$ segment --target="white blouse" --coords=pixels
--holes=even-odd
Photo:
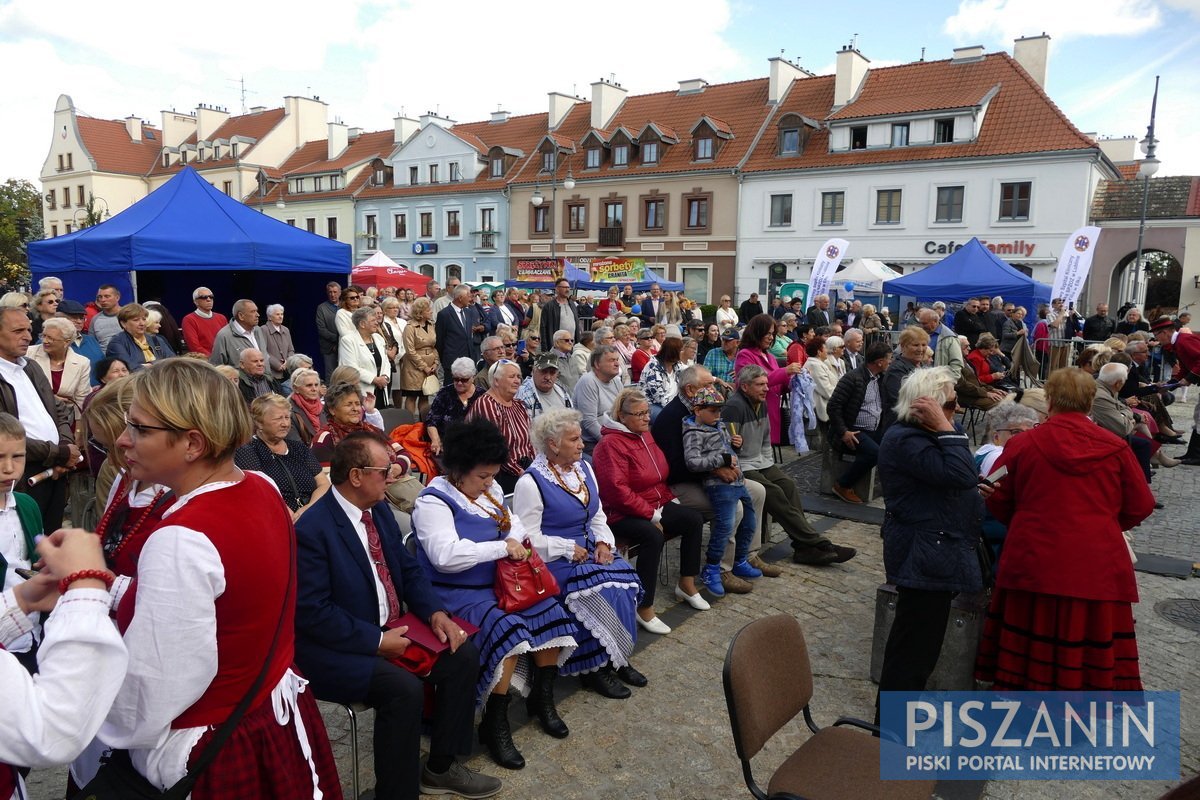
[[[545,508],[542,495],[532,475],[528,471],[516,482],[512,503],[514,511],[521,521],[532,545],[545,560],[569,559],[574,555],[575,540],[564,537],[543,535],[541,528]],[[605,542],[615,551],[615,539],[608,526],[602,505],[588,522],[589,528],[597,543]],[[558,483],[544,456],[539,455],[530,466],[530,471],[536,470],[557,487]],[[563,475],[563,481],[570,492],[582,501],[583,493],[578,477],[572,471]],[[581,469],[585,478],[592,473],[591,466],[582,460],[578,465]]]
[[[435,568],[444,573],[462,572],[485,561],[495,561],[507,557],[507,545],[504,539],[486,542],[476,542],[459,536],[454,525],[454,512],[439,498],[424,494],[417,497],[412,516],[413,529],[425,553]],[[482,518],[489,518],[488,513],[467,498],[444,477],[439,476],[429,483],[429,487],[435,488],[447,496],[462,510]],[[511,527],[506,537],[522,543],[528,533],[518,515],[510,513]],[[503,498],[503,489],[494,481],[488,492],[493,498]],[[476,501],[495,513],[499,513],[482,493]]]

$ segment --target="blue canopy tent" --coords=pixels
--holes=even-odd
[[[884,282],[883,287],[885,292],[926,301],[962,302],[972,297],[1001,295],[1007,301],[1033,309],[1039,303],[1049,303],[1051,286],[1036,281],[1009,265],[981,244],[977,238],[972,238],[967,244],[942,260],[917,272]]]
[[[351,246],[313,234],[274,219],[215,189],[194,168],[188,167],[139,202],[99,225],[29,244],[29,261],[35,282],[44,276],[62,277],[66,296],[87,304],[102,283],[119,287],[123,300],[159,299],[180,320],[194,309],[190,294],[198,286],[208,286],[218,297],[217,310],[229,316],[231,305],[239,298],[255,299],[265,322],[265,307],[273,302],[284,305],[297,350],[320,360],[312,320],[315,307],[325,298],[324,284],[332,279],[343,283],[351,268]]]

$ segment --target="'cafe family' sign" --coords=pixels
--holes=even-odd
[[[998,256],[1009,256],[1021,258],[1033,257],[1037,244],[1023,240],[1017,240],[1006,242],[989,242],[985,240],[979,240],[981,245]],[[964,247],[967,242],[957,242],[952,240],[948,242],[927,241],[924,245],[924,253],[931,255],[948,255]]]

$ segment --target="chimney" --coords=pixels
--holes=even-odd
[[[163,110],[161,114],[162,123],[160,128],[163,147],[177,147],[191,135],[196,132],[196,119],[193,115]]]
[[[140,141],[142,138],[142,122],[139,117],[131,115],[125,118],[125,124],[128,135],[132,141]]]
[[[592,84],[591,127],[595,129],[607,129],[615,117],[628,92],[618,84],[602,79]]]
[[[697,78],[687,80],[679,81],[679,87],[678,94],[682,95],[699,93],[703,92],[708,83],[706,80]]]
[[[848,46],[837,52],[835,84],[834,107],[839,108],[849,103],[859,90],[869,70],[869,61],[855,48]]]
[[[780,103],[793,81],[800,79],[807,74],[796,65],[781,57],[774,57],[769,59],[769,89],[768,102],[773,105]]]
[[[350,127],[348,133],[348,137],[349,141],[355,141],[363,135],[363,128],[359,127]]]
[[[327,124],[328,131],[327,142],[327,159],[333,160],[344,152],[348,144],[348,128],[345,124],[338,122],[331,122]]]
[[[432,111],[428,111],[420,117],[420,123],[422,128],[431,123],[436,124],[442,128],[447,129],[451,127],[456,123],[450,119]]]
[[[490,123],[502,123],[507,122],[510,117],[510,113],[504,110],[498,110],[491,113]]]
[[[555,130],[562,122],[570,111],[580,100],[576,97],[557,92],[548,93],[549,103],[548,130]]]
[[[952,61],[958,63],[982,60],[985,52],[983,45],[976,45],[966,47],[954,48],[953,53]]]
[[[1014,44],[1013,57],[1039,86],[1044,88],[1047,73],[1049,36],[1043,33],[1039,36],[1023,37],[1015,40]]]
[[[248,113],[253,114],[260,114],[266,110],[266,106],[260,106],[254,106],[250,108]]]
[[[1132,163],[1138,160],[1137,140],[1135,136],[1126,136],[1117,138],[1099,139],[1097,143],[1103,154],[1116,164]]]
[[[394,120],[395,131],[394,140],[394,144],[401,145],[420,129],[420,123],[416,120],[407,117],[399,114]]]
[[[212,139],[215,132],[230,116],[227,110],[214,106],[199,104],[196,111],[197,125],[196,133],[198,141],[204,141]]]

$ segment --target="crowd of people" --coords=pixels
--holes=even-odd
[[[474,728],[496,765],[517,770],[526,764],[508,717],[514,692],[548,736],[570,735],[554,699],[557,679],[571,675],[605,698],[624,699],[651,680],[629,661],[639,634],[670,635],[654,603],[665,543],[680,541],[675,599],[700,612],[783,571],[759,555],[764,519],[780,524],[797,564],[824,569],[857,556],[811,526],[794,480],[777,463],[779,445],[827,447],[840,454],[832,491],[846,503],[863,503],[857,487],[877,469],[883,483],[885,569],[901,592],[880,689],[920,689],[933,671],[952,595],[996,583],[979,675],[1006,688],[1134,688],[1140,686],[1129,606],[1137,598],[1122,534],[1153,511],[1152,466],[1200,465],[1199,417],[1184,459],[1169,459],[1159,447],[1183,441],[1168,411],[1171,382],[1150,380],[1154,358],[1176,366],[1181,381],[1200,381],[1200,346],[1183,319],[1108,321],[1106,305],[1085,321],[1056,301],[1029,332],[1022,309],[997,298],[971,298],[955,313],[941,303],[907,309],[895,326],[887,309],[817,296],[812,303],[722,299],[710,321],[682,294],[616,288],[594,303],[560,279],[546,297],[506,288],[486,299],[466,284],[429,282],[424,295],[331,283],[315,314],[319,360],[296,352],[283,307],[236,299],[227,319],[203,286],[179,324],[161,303],[124,303],[114,286],[101,286],[89,307],[62,297],[62,282],[50,278],[32,300],[15,292],[0,298],[0,488],[19,523],[5,548],[4,687],[80,708],[79,729],[48,753],[31,756],[39,732],[16,725],[2,756],[23,768],[70,761],[73,785],[83,787],[121,761],[99,757],[115,748],[136,773],[160,789],[188,780],[196,798],[228,796],[232,783],[273,786],[263,797],[340,797],[336,772],[314,697],[375,708],[377,797],[414,797],[423,790],[486,798],[502,789],[500,780],[465,767]],[[1049,535],[1027,514],[1029,504],[1067,485],[1094,520],[1087,556],[1064,564],[1028,560],[1032,543]],[[1049,372],[1044,391],[1018,382],[1016,343],[1068,342],[1078,334],[1104,336]],[[1051,668],[1081,624],[1092,634],[1100,635],[1124,641],[1113,662],[1080,652],[1072,683]],[[955,415],[966,408],[987,412],[985,443],[975,455]],[[421,426],[417,440],[401,439],[383,420],[393,407]],[[95,508],[94,534],[60,528],[70,509]],[[515,568],[554,588],[527,598],[505,578]],[[232,508],[257,538],[248,551],[224,521]],[[56,667],[83,648],[96,663],[95,675]],[[426,759],[419,754],[422,725],[432,733]],[[1123,499],[1112,513],[1091,496]],[[1002,466],[1008,475],[993,484],[980,479]],[[986,540],[994,569],[976,558]],[[416,484],[407,506],[396,488]],[[1034,621],[1014,639],[1016,620]]]

